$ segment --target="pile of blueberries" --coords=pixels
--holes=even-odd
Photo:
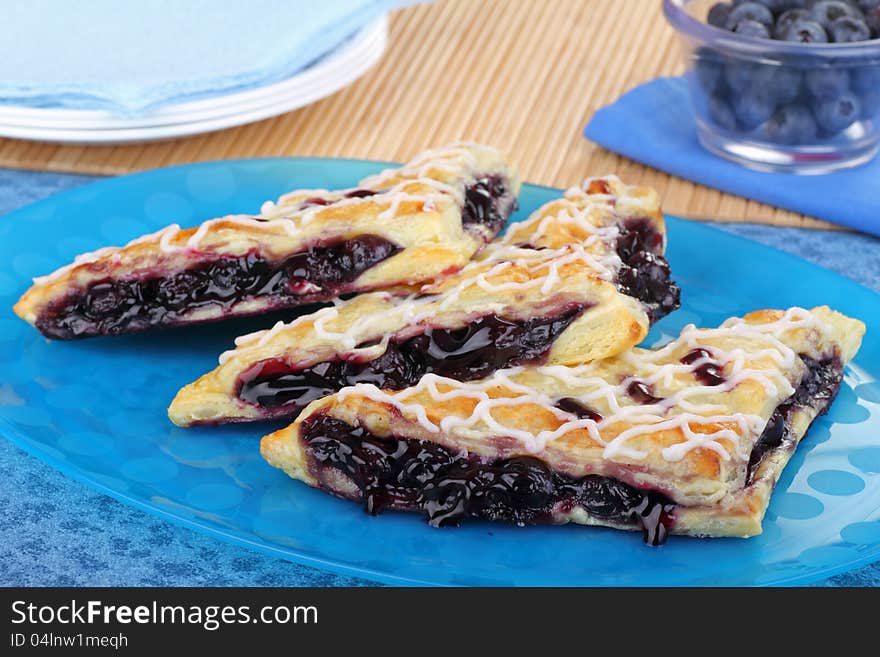
[[[880,111],[880,61],[845,67],[810,59],[806,48],[803,57],[782,59],[770,52],[762,61],[740,59],[703,48],[695,53],[695,74],[707,118],[717,126],[729,131],[780,144],[807,144],[839,135],[857,121],[876,117]],[[880,0],[735,0],[716,4],[709,10],[708,23],[744,36],[804,43],[855,42],[880,37]]]
[[[710,25],[738,33],[743,36],[807,43],[825,43],[829,42],[848,43],[880,38],[880,0],[734,0],[730,2],[719,2],[710,8],[707,20]]]

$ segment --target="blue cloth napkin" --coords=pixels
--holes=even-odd
[[[660,78],[635,88],[610,105],[597,111],[583,133],[586,137],[608,149],[672,174],[724,191],[880,236],[880,207],[877,200],[880,187],[880,158],[856,168],[819,176],[756,172],[727,161],[706,151],[698,142],[695,123],[691,116],[691,103],[685,78]]]
[[[38,107],[109,110],[122,115],[138,114],[161,105],[246,89],[284,79],[341,45],[353,33],[385,12],[419,0],[158,0],[121,1],[117,0],[30,0],[4,3],[0,31],[0,103]]]

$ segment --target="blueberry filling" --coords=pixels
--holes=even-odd
[[[510,195],[505,179],[496,175],[490,175],[478,179],[465,190],[464,206],[462,210],[462,223],[466,226],[470,224],[480,224],[486,226],[493,235],[500,231],[506,222],[508,217],[516,210],[517,204],[516,199]]]
[[[134,332],[183,322],[192,311],[207,307],[229,311],[237,302],[258,298],[267,299],[272,309],[323,300],[346,290],[346,286],[366,270],[401,250],[397,245],[379,236],[365,235],[355,238],[316,245],[281,262],[271,262],[255,253],[220,259],[164,277],[99,282],[49,307],[37,321],[37,328],[48,337],[63,339]]]
[[[517,204],[516,200],[509,192],[506,179],[498,175],[486,175],[478,178],[464,189],[464,204],[462,210],[462,223],[466,226],[470,224],[480,224],[485,226],[494,234],[500,231],[506,222],[508,217],[516,210]],[[382,192],[368,189],[356,189],[345,194],[345,198],[365,198],[379,194]],[[301,208],[316,205],[330,205],[332,201],[318,197],[306,199],[301,205]]]
[[[642,528],[647,544],[656,545],[663,543],[674,521],[674,503],[660,493],[637,489],[613,478],[596,475],[575,478],[553,471],[542,461],[529,457],[490,460],[453,451],[434,443],[393,437],[379,438],[361,427],[355,427],[323,414],[306,419],[301,428],[301,435],[311,457],[313,472],[321,482],[321,469],[332,468],[344,474],[358,487],[358,494],[341,490],[330,491],[362,502],[367,513],[376,514],[386,508],[422,511],[432,526],[455,526],[468,517],[507,522],[521,526],[557,522],[555,514],[566,513],[580,506],[596,519],[617,525]]]
[[[565,397],[560,399],[555,403],[555,407],[566,412],[576,416],[580,419],[588,419],[598,423],[602,421],[602,417],[599,413],[583,404],[582,402],[574,398]]]
[[[671,279],[671,269],[664,256],[659,253],[662,246],[663,239],[649,220],[642,218],[623,221],[617,242],[616,251],[622,262],[617,278],[617,287],[623,293],[638,299],[645,305],[647,314],[653,323],[680,307],[680,288]]]
[[[622,263],[617,275],[616,285],[620,292],[638,299],[642,302],[652,324],[676,309],[680,306],[680,287],[671,280],[671,269],[666,259],[661,253],[664,238],[655,229],[651,221],[646,218],[630,218],[621,223],[615,249]],[[597,180],[591,182],[588,193],[593,194],[611,194],[612,190],[606,181]],[[528,243],[518,243],[517,247],[541,250],[546,247],[536,247]]]
[[[298,209],[301,210],[315,206],[327,206],[332,204],[336,201],[323,197],[317,196],[308,198],[299,204]],[[380,192],[376,190],[364,189],[355,189],[344,194],[343,198],[365,198],[379,194]]]
[[[378,191],[369,189],[356,189],[349,192],[344,196],[347,198],[364,198],[373,196],[379,193]]]
[[[659,492],[640,490],[612,478],[596,475],[574,478],[553,471],[542,461],[527,456],[492,460],[456,452],[433,443],[395,437],[382,438],[321,413],[304,421],[300,431],[311,458],[312,473],[322,482],[322,469],[331,468],[345,474],[357,488],[359,493],[331,488],[331,492],[363,502],[366,512],[376,514],[386,508],[424,512],[431,526],[456,526],[469,517],[526,525],[555,522],[555,515],[581,507],[594,518],[617,525],[640,527],[648,544],[660,545],[674,524],[675,504]],[[838,356],[817,360],[801,355],[808,369],[793,395],[775,410],[753,450],[749,466],[749,481],[768,452],[795,445],[789,420],[796,409],[810,406],[824,414],[838,392],[843,375],[843,366]],[[557,408],[593,419],[596,414],[572,399],[559,399]],[[691,363],[706,356],[689,354]]]
[[[792,395],[775,409],[760,437],[753,447],[750,457],[747,480],[750,481],[761,462],[772,451],[794,447],[796,438],[792,433],[791,418],[797,409],[809,407],[816,409],[819,415],[825,414],[829,406],[836,396],[843,378],[843,364],[837,356],[816,360],[802,354],[800,357],[809,369]]]
[[[281,409],[268,415],[288,415],[298,412],[312,401],[356,383],[371,383],[383,389],[400,389],[415,384],[428,372],[460,380],[471,380],[484,377],[496,370],[513,365],[540,362],[556,339],[583,310],[584,306],[574,306],[557,315],[526,320],[512,320],[492,315],[480,318],[459,329],[429,328],[423,333],[401,341],[391,341],[384,354],[371,361],[342,360],[326,361],[304,369],[294,370],[283,361],[275,359],[259,362],[242,375],[238,395],[241,400],[268,409]]]
[[[701,364],[696,367],[693,372],[695,377],[702,383],[707,386],[713,386],[722,384],[726,380],[723,374],[723,366],[716,362],[712,361]],[[711,359],[711,354],[707,349],[698,348],[691,351],[679,360],[683,364],[690,365],[702,359]]]
[[[72,339],[96,335],[110,335],[142,331],[159,326],[168,326],[186,322],[188,313],[201,308],[212,307],[228,311],[238,302],[256,297],[268,298],[269,303],[255,312],[299,305],[323,300],[347,291],[346,286],[366,270],[400,251],[398,246],[379,236],[367,235],[358,238],[322,243],[280,262],[269,261],[253,253],[238,257],[221,258],[162,278],[134,278],[127,280],[97,282],[54,303],[37,319],[36,326],[47,338]],[[503,176],[487,174],[466,188],[462,219],[464,224],[481,224],[495,235],[517,206]],[[317,196],[304,200],[299,208],[331,205],[334,201]],[[372,189],[355,189],[345,194],[345,198],[364,198],[383,193]]]
[[[627,388],[627,393],[636,403],[647,405],[660,403],[664,399],[653,395],[653,386],[642,381],[635,380],[630,383]]]
[[[299,207],[301,210],[307,207],[316,206],[325,206],[329,205],[333,202],[331,200],[320,197],[311,197],[302,202]]]

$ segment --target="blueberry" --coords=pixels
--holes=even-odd
[[[779,15],[775,23],[773,30],[774,38],[779,38],[790,25],[796,22],[804,20],[809,20],[809,13],[806,9],[798,8],[794,8],[786,11]]]
[[[718,2],[709,9],[707,20],[708,24],[723,29],[733,8],[730,4],[723,2]]]
[[[846,70],[838,68],[817,68],[809,71],[805,74],[805,85],[814,98],[821,100],[837,97],[849,90],[849,75]]]
[[[754,91],[737,96],[733,101],[733,109],[740,125],[747,130],[752,130],[769,119],[774,112],[776,105],[775,98],[768,91]]]
[[[777,14],[787,9],[790,2],[790,0],[754,0],[754,1],[767,7],[773,14]],[[736,2],[733,4],[744,4],[744,2]]]
[[[170,307],[182,306],[201,294],[209,284],[208,278],[192,271],[183,271],[170,277],[161,280],[158,287],[157,296],[163,305]]]
[[[793,101],[800,95],[803,77],[802,73],[797,69],[793,67],[784,65],[774,66],[773,88],[772,89],[775,100],[779,104],[787,104]]]
[[[843,43],[849,43],[869,40],[871,37],[871,31],[864,21],[860,19],[846,16],[833,20],[828,29],[828,33],[832,42]]]
[[[880,0],[858,0],[858,5],[862,12],[865,13],[877,8],[880,7]]]
[[[872,32],[872,38],[880,38],[880,6],[878,6],[865,12],[865,22],[866,24]]]
[[[737,95],[752,89],[758,89],[762,90],[774,86],[775,66],[769,66],[735,59],[731,59],[726,63],[724,68],[726,81],[731,90]]]
[[[824,43],[828,41],[828,37],[824,28],[817,22],[810,20],[799,20],[787,25],[777,36],[778,39],[791,42],[810,43]]]
[[[239,285],[245,282],[241,269],[237,262],[233,260],[220,260],[211,267],[209,271],[209,285],[206,291],[207,294],[216,296],[222,298],[230,298],[238,292]]]
[[[840,0],[823,0],[814,4],[810,10],[810,15],[812,20],[818,23],[827,30],[834,21],[842,17],[846,16],[862,18],[861,12],[853,6]]]
[[[880,91],[880,66],[876,65],[867,65],[853,68],[850,73],[851,87],[854,91],[860,94],[865,94],[877,91]]]
[[[124,303],[123,294],[111,284],[104,283],[93,286],[86,296],[87,301],[86,306],[88,315],[97,318],[113,313],[118,310],[119,306]]]
[[[729,130],[736,130],[736,116],[727,101],[719,94],[712,94],[708,100],[708,111],[709,117],[713,123],[722,128]]]
[[[725,26],[727,30],[732,30],[741,22],[747,20],[755,21],[762,24],[769,30],[773,25],[774,20],[772,12],[765,6],[757,2],[745,2],[733,8],[729,15]]]
[[[770,33],[767,27],[763,24],[753,20],[743,20],[736,24],[731,30],[733,32],[745,37],[770,39]]]
[[[818,130],[816,123],[809,109],[799,104],[789,104],[778,108],[771,118],[765,123],[762,129],[768,139],[775,142],[785,144],[798,144],[808,142],[816,137]]]
[[[736,91],[740,94],[757,93],[774,100],[778,104],[785,104],[794,100],[800,93],[802,76],[799,70],[793,67],[782,64],[752,64],[747,67],[747,74],[743,71],[737,72],[737,81],[739,85]]]
[[[742,93],[752,85],[752,74],[755,69],[755,65],[749,62],[745,62],[740,60],[728,60],[724,66],[724,77],[729,88],[736,94]]]
[[[836,0],[850,6],[853,10],[860,11],[859,4],[859,0]],[[825,2],[828,0],[805,0],[805,8],[812,9],[816,5],[823,2]]]
[[[862,110],[861,103],[857,97],[849,92],[837,98],[829,99],[818,102],[814,108],[815,118],[820,128],[828,135],[834,135],[846,129],[860,118]]]
[[[872,119],[877,118],[880,113],[880,89],[864,93],[861,97],[862,111],[861,118],[866,119]]]
[[[713,54],[704,55],[698,54],[695,61],[694,71],[700,87],[707,93],[711,93],[720,88],[723,84],[723,65],[719,58]]]

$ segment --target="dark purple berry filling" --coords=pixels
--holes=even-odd
[[[379,192],[375,190],[367,189],[356,189],[345,194],[345,198],[365,198],[377,195]]]
[[[795,438],[792,434],[791,417],[798,408],[812,407],[817,410],[819,415],[825,414],[838,392],[843,378],[843,364],[837,356],[816,360],[802,354],[800,357],[809,369],[793,394],[783,403],[777,407],[771,416],[761,436],[753,447],[748,468],[748,480],[750,481],[756,469],[769,452],[795,446]]]
[[[624,220],[617,242],[616,251],[622,262],[617,278],[617,287],[623,293],[639,299],[645,306],[652,324],[680,306],[680,288],[671,279],[671,269],[666,259],[660,252],[663,241],[662,235],[656,231],[652,223],[644,218]]]
[[[298,209],[301,210],[314,206],[327,206],[336,202],[332,199],[318,196],[308,198],[299,204]],[[343,198],[364,198],[374,196],[380,193],[379,191],[367,189],[355,189],[343,195]]]
[[[508,218],[517,209],[517,200],[510,194],[507,182],[503,177],[496,175],[492,175],[479,178],[472,184],[466,188],[464,206],[462,210],[462,221],[465,226],[469,224],[481,224],[487,227],[493,235],[498,233],[505,224]]]
[[[321,468],[332,468],[346,475],[358,487],[359,495],[337,489],[331,492],[362,501],[367,512],[374,515],[386,508],[424,512],[432,526],[455,526],[468,517],[512,523],[521,526],[555,522],[554,513],[566,513],[579,506],[596,519],[618,525],[642,528],[647,544],[662,544],[674,522],[675,504],[658,492],[640,490],[615,479],[598,475],[575,478],[553,471],[542,461],[529,457],[489,460],[473,455],[457,453],[434,443],[393,437],[380,438],[363,429],[322,414],[306,419],[301,428],[301,434],[311,456],[315,476],[321,482]]]
[[[72,294],[49,307],[36,322],[37,327],[47,338],[66,339],[136,332],[156,327],[185,323],[189,312],[208,306],[229,310],[238,302],[260,297],[269,298],[268,307],[261,308],[259,312],[320,301],[348,291],[347,285],[368,269],[400,251],[398,246],[379,236],[367,235],[349,240],[340,240],[316,245],[281,262],[270,262],[254,253],[234,258],[223,258],[162,278],[143,278],[95,283],[85,290]],[[516,200],[510,192],[506,179],[499,175],[485,175],[466,188],[462,219],[464,225],[480,224],[496,235],[516,207]],[[346,198],[367,198],[384,192],[367,189],[354,189],[346,194]],[[317,196],[304,200],[300,207],[331,205],[334,201]]]
[[[301,209],[312,206],[326,206],[331,204],[333,202],[331,200],[320,197],[312,197],[307,199],[301,203],[300,208]]]
[[[704,363],[696,367],[693,372],[695,377],[702,383],[707,386],[713,386],[722,384],[726,380],[723,374],[723,366],[715,361]],[[707,349],[698,348],[691,351],[679,360],[683,364],[690,365],[702,359],[713,357]]]
[[[255,253],[232,258],[222,258],[163,278],[144,278],[97,283],[50,306],[37,321],[37,328],[50,338],[72,339],[96,335],[111,335],[140,331],[159,326],[168,326],[183,322],[188,314],[200,308],[211,307],[227,311],[240,301],[258,298],[269,300],[270,309],[298,305],[326,299],[346,290],[346,286],[371,267],[400,251],[400,247],[379,236],[365,235],[356,238],[316,245],[281,262],[271,262]]]
[[[560,399],[555,403],[555,407],[559,409],[572,414],[581,419],[588,419],[598,423],[603,419],[599,413],[583,404],[582,402],[574,398],[565,397]]]
[[[653,395],[653,387],[645,382],[636,380],[631,382],[627,388],[627,394],[637,403],[646,405],[660,403],[664,399]]]
[[[478,319],[459,329],[429,328],[423,333],[401,341],[392,341],[382,356],[372,361],[338,360],[325,362],[303,369],[295,370],[284,362],[276,359],[260,362],[242,375],[238,395],[243,401],[269,409],[279,409],[268,414],[281,416],[297,413],[310,402],[356,383],[371,383],[381,388],[398,390],[415,384],[428,372],[460,380],[471,380],[483,377],[498,369],[514,365],[541,362],[556,339],[583,310],[585,306],[574,306],[555,316],[522,320],[512,320],[492,315]]]
[[[489,460],[470,454],[457,453],[434,443],[394,437],[379,438],[361,427],[355,427],[321,413],[305,421],[300,432],[311,456],[313,473],[320,482],[322,468],[332,468],[346,475],[360,492],[330,489],[336,494],[362,501],[367,512],[375,515],[386,508],[424,512],[432,526],[457,525],[467,517],[509,522],[520,526],[554,522],[554,513],[565,513],[580,505],[593,517],[617,525],[642,527],[647,544],[657,545],[663,543],[674,524],[675,503],[656,491],[643,491],[612,478],[596,475],[574,478],[553,471],[542,461],[529,457]],[[762,459],[771,451],[795,444],[790,425],[791,414],[799,407],[811,406],[824,414],[838,392],[844,368],[838,356],[817,360],[801,355],[809,370],[792,396],[775,410],[750,457],[749,480]],[[555,406],[582,417],[602,418],[573,399],[563,398]],[[690,363],[705,357],[691,354]]]
[[[645,306],[646,311],[652,324],[680,307],[680,287],[671,280],[671,269],[666,258],[662,255],[663,237],[655,228],[650,219],[640,217],[624,220],[621,224],[615,249],[622,262],[616,281],[616,286],[622,293],[640,300]],[[588,192],[592,194],[611,194],[612,190],[605,181],[597,180],[592,182]],[[519,248],[537,248],[527,243],[519,243]]]
[[[368,382],[387,389],[400,389],[416,383],[425,373],[432,372],[460,380],[480,378],[500,368],[537,361],[544,355],[554,340],[584,308],[578,308],[553,318],[541,318],[522,323],[495,317],[483,318],[462,329],[429,329],[426,333],[401,343],[392,341],[384,355],[371,362],[333,361],[294,371],[282,361],[261,362],[243,375],[238,395],[243,401],[269,409],[281,409],[268,415],[281,416],[296,413],[312,401],[358,382]],[[656,253],[662,248],[663,238],[646,218],[624,221],[616,248],[624,264],[620,271],[618,286],[622,292],[636,297],[645,303],[651,320],[656,321],[679,306],[680,289],[670,279],[670,268],[663,256]]]

